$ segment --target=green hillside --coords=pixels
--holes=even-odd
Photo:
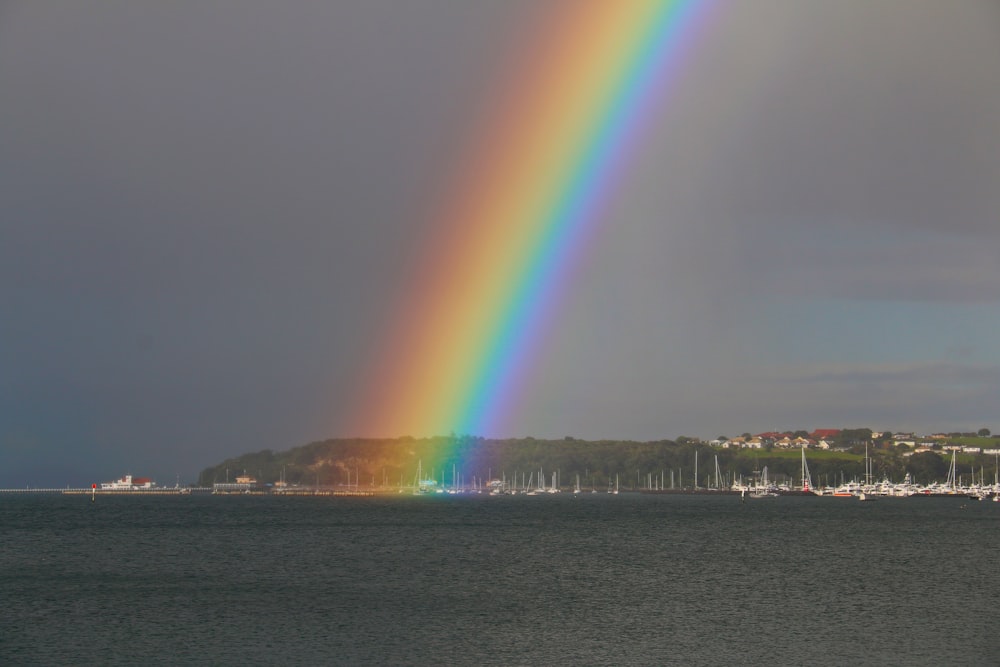
[[[197,483],[204,486],[233,479],[244,472],[267,484],[283,479],[291,484],[331,486],[351,485],[396,487],[412,484],[420,465],[424,476],[450,486],[456,478],[462,486],[501,476],[522,478],[542,470],[549,479],[557,471],[562,486],[572,486],[578,475],[584,487],[604,488],[617,477],[623,488],[642,488],[661,479],[664,486],[693,486],[697,466],[699,486],[715,485],[717,461],[722,483],[728,485],[734,477],[748,478],[766,467],[771,481],[801,483],[801,452],[797,449],[728,449],[688,441],[589,441],[576,439],[544,440],[531,438],[494,440],[470,436],[444,436],[428,438],[370,439],[329,439],[278,452],[267,450],[234,457],[203,470]],[[947,452],[930,452],[904,456],[905,448],[874,449],[870,453],[874,477],[901,480],[908,471],[918,483],[944,479],[951,459]],[[807,459],[814,485],[826,485],[865,476],[864,446],[845,451],[807,450]],[[957,457],[960,474],[969,475],[971,470],[994,469],[994,456],[964,454]]]

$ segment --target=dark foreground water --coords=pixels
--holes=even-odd
[[[264,497],[154,497],[0,496],[0,665],[230,664],[447,665],[1000,665],[998,558],[1000,554],[1000,503],[950,499],[887,499],[868,504],[849,499],[783,497],[740,503],[736,497],[583,494],[541,497],[272,498]]]

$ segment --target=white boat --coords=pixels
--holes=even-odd
[[[855,481],[851,481],[840,485],[834,489],[833,496],[836,497],[853,497],[858,496],[861,492],[861,484]]]
[[[761,472],[759,480],[749,489],[748,497],[755,499],[778,497],[778,490],[776,486],[770,483],[768,476],[768,469],[766,465]]]
[[[1000,455],[995,456],[995,479],[993,487],[993,496],[992,500],[995,502],[1000,502]]]
[[[559,488],[558,471],[552,473],[551,484],[547,490],[546,488],[546,492],[550,494],[561,493],[561,489]]]
[[[413,495],[427,495],[441,492],[437,485],[437,481],[433,479],[424,479],[422,472],[422,461],[418,461],[418,467],[413,490]]]
[[[805,493],[813,493],[816,495],[822,495],[822,491],[814,487],[806,460],[805,445],[802,445],[801,452],[801,470],[802,486],[801,490]]]
[[[525,488],[526,489],[525,494],[531,496],[539,495],[540,493],[544,492],[543,486],[541,489],[537,488],[533,489],[532,487],[534,478],[534,473],[532,472],[529,476],[527,484]]]
[[[100,487],[102,491],[130,491],[149,490],[155,487],[155,482],[148,478],[134,478],[130,473],[119,479],[109,482],[102,482]]]

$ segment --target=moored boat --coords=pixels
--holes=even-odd
[[[156,484],[152,479],[143,477],[134,477],[130,474],[127,474],[120,479],[109,482],[102,482],[100,486],[100,491],[136,491],[151,490],[155,488]]]

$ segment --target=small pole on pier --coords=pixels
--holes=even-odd
[[[92,483],[92,502],[95,502],[96,498],[96,483]]]

